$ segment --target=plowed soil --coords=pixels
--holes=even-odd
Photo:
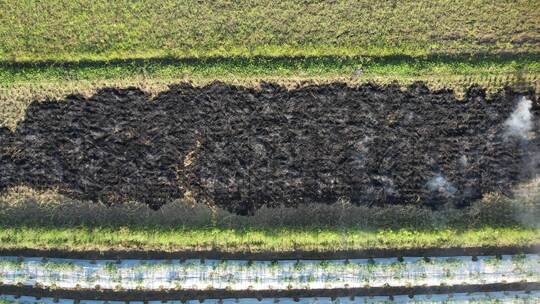
[[[77,95],[68,96],[65,100],[33,101],[15,132],[0,128],[0,190],[19,184],[40,188],[54,188],[73,198],[94,200],[112,204],[133,200],[145,203],[156,209],[169,201],[189,195],[200,201],[211,202],[239,214],[249,214],[261,206],[294,205],[302,203],[332,203],[343,197],[357,204],[377,205],[392,204],[423,204],[434,208],[449,202],[459,207],[467,205],[489,192],[501,192],[509,195],[512,184],[529,179],[539,169],[539,162],[533,161],[539,151],[540,137],[533,134],[527,139],[506,136],[504,123],[517,106],[518,94],[506,88],[488,100],[484,91],[476,87],[469,89],[464,100],[458,100],[451,91],[430,91],[420,82],[403,91],[397,86],[380,87],[369,84],[357,87],[338,84],[303,87],[291,90],[272,84],[262,84],[260,90],[216,83],[203,87],[193,87],[188,84],[177,85],[153,98],[136,88],[106,88],[89,98]],[[533,119],[540,117],[540,106],[533,96]]]

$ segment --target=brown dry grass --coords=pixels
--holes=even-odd
[[[107,80],[97,80],[91,81],[87,80],[52,82],[20,83],[11,84],[7,86],[0,86],[0,127],[15,129],[18,122],[24,118],[26,108],[34,100],[54,99],[61,100],[70,94],[78,93],[89,97],[102,87],[127,87],[132,86],[137,87],[154,96],[160,92],[167,90],[169,85],[181,82],[190,82],[196,85],[202,86],[217,80],[212,78],[196,77],[190,77],[173,79],[167,78],[152,78],[136,77],[134,78]],[[423,81],[432,89],[450,88],[455,91],[457,96],[462,97],[465,90],[473,84],[477,84],[487,89],[488,93],[492,94],[506,86],[511,86],[517,90],[523,90],[531,86],[540,93],[540,81],[535,73],[530,75],[495,77],[481,76],[446,75],[402,76],[391,77],[385,76],[372,76],[350,77],[331,76],[315,78],[311,77],[236,77],[232,76],[219,78],[219,80],[230,84],[252,87],[258,87],[262,81],[278,83],[289,88],[293,88],[309,84],[324,84],[338,81],[352,85],[356,85],[371,82],[383,85],[396,81],[404,88],[416,81]]]

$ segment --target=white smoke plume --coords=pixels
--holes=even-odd
[[[533,115],[531,111],[532,105],[532,101],[525,97],[521,97],[515,110],[505,122],[505,137],[516,137],[527,141],[529,134],[533,128]]]
[[[371,138],[366,136],[362,140],[355,143],[353,147],[354,147],[354,152],[353,157],[354,155],[353,163],[355,167],[360,168],[364,167],[367,160],[366,159],[369,153],[369,146],[368,146],[371,140]]]
[[[438,192],[445,195],[445,196],[450,197],[454,195],[457,191],[457,189],[443,176],[439,174],[438,174],[428,181],[427,186],[429,190],[434,192]]]
[[[521,97],[515,110],[505,122],[505,134],[506,139],[512,137],[520,139],[520,147],[523,153],[522,157],[523,167],[520,178],[524,180],[521,184],[517,185],[512,191],[514,195],[510,202],[516,210],[513,214],[514,218],[523,225],[534,227],[540,227],[539,217],[540,213],[540,149],[534,137],[540,129],[535,129],[535,123],[532,110],[533,102],[525,97]]]
[[[466,155],[462,155],[459,160],[460,165],[465,168],[466,167],[468,166],[468,157]]]

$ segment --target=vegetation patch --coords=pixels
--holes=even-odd
[[[91,59],[119,59],[129,57],[155,57],[174,56],[178,57],[247,56],[260,55],[269,56],[372,55],[403,54],[414,55],[438,52],[538,52],[539,35],[537,29],[539,7],[536,1],[495,2],[482,0],[468,1],[392,1],[376,2],[367,0],[335,3],[320,1],[301,2],[289,0],[277,4],[270,0],[241,2],[219,1],[206,2],[190,1],[179,3],[169,0],[131,2],[127,0],[111,2],[104,0],[88,2],[82,0],[70,1],[24,2],[9,0],[3,2],[0,18],[0,57],[12,61],[37,61],[41,60],[72,61]]]
[[[513,227],[505,228],[452,229],[434,230],[427,231],[403,229],[397,230],[367,230],[355,228],[332,229],[328,228],[286,228],[244,229],[204,228],[171,228],[130,226],[120,227],[50,227],[44,226],[30,227],[8,227],[0,229],[1,249],[27,249],[77,251],[111,251],[134,250],[176,252],[204,252],[213,251],[227,253],[256,252],[266,252],[270,255],[282,252],[332,252],[374,249],[390,249],[397,250],[414,248],[418,249],[484,247],[524,247],[540,244],[538,228]]]

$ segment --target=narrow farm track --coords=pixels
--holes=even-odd
[[[446,293],[439,293],[435,290],[429,291],[429,294],[415,294],[383,295],[353,295],[326,296],[322,295],[316,296],[303,296],[287,297],[283,296],[271,297],[254,297],[234,298],[222,297],[218,298],[202,297],[195,299],[190,299],[184,296],[173,299],[169,296],[163,297],[144,297],[136,298],[130,297],[129,299],[117,297],[110,300],[103,294],[93,298],[75,297],[71,298],[31,296],[24,296],[5,294],[0,294],[0,300],[11,303],[74,304],[78,303],[85,304],[107,304],[113,301],[122,299],[126,302],[139,302],[176,304],[180,303],[193,304],[198,304],[202,303],[209,304],[274,304],[278,303],[283,304],[291,304],[295,303],[310,304],[323,304],[330,303],[334,304],[359,303],[428,303],[460,304],[471,303],[504,303],[525,304],[534,303],[540,299],[540,291],[533,291],[525,289],[518,291],[511,290],[492,292],[464,292]],[[63,294],[60,296],[69,296],[69,294]]]
[[[331,290],[277,290],[255,291],[251,290],[237,291],[206,290],[200,291],[145,291],[141,290],[131,291],[117,291],[103,290],[95,291],[48,289],[39,287],[3,286],[0,295],[0,300],[18,303],[47,303],[51,301],[55,303],[86,303],[99,304],[114,301],[128,302],[183,303],[248,303],[252,304],[269,303],[336,303],[440,303],[501,303],[519,303],[525,304],[536,303],[540,297],[540,283],[535,283],[499,284],[447,286],[430,286],[395,288],[390,287]]]

